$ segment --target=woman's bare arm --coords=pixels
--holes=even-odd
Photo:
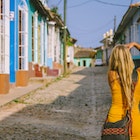
[[[136,42],[132,42],[128,44],[126,44],[126,48],[127,47],[130,49],[133,47],[137,48],[140,52],[140,44]]]

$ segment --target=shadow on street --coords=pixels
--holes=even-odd
[[[111,100],[111,98],[107,80],[107,67],[103,67],[87,68],[78,68],[71,74],[67,77],[53,83],[47,87],[41,89],[22,98],[18,100],[14,101],[10,104],[1,108],[0,111],[1,116],[0,119],[0,139],[3,140],[65,140],[100,140],[100,134],[101,128],[106,116]]]

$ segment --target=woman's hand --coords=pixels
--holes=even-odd
[[[140,44],[139,44],[136,42],[132,42],[124,45],[129,49],[130,49],[134,47],[138,49],[139,51],[140,49]]]
[[[129,49],[130,49],[135,46],[135,42],[132,42],[124,45]]]

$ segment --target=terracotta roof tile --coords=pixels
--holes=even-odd
[[[94,58],[94,57],[96,53],[94,51],[84,50],[80,50],[73,56],[76,58]]]

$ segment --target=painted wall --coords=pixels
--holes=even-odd
[[[27,5],[27,1],[25,0],[10,0],[10,13],[12,16],[12,17],[10,21],[10,82],[13,83],[16,81],[16,72],[18,69],[18,46],[19,48],[18,43],[18,38],[19,40],[18,31],[19,31],[18,26],[18,12],[19,6],[24,7],[26,4],[26,6],[28,9]],[[27,48],[26,51],[28,51]],[[27,41],[26,43],[28,44]],[[26,62],[27,64],[27,61]]]
[[[10,0],[10,12],[12,15],[12,17],[10,21],[10,36],[11,34],[10,39],[10,80],[11,84],[13,82],[15,82],[15,72],[16,62],[15,64],[16,60],[15,54],[16,56],[15,49],[15,43],[16,45],[15,38],[15,18],[16,20],[15,13],[15,1],[12,2],[12,0]]]
[[[33,6],[28,2],[29,11],[28,18],[28,22],[29,26],[28,24],[29,38],[29,42],[28,55],[28,61],[31,62],[32,62],[32,17],[34,14],[35,10]]]
[[[96,59],[102,59],[103,55],[103,50],[97,50]]]
[[[9,82],[10,66],[9,68],[10,62],[10,14],[11,16],[10,9],[10,0],[4,1],[4,0],[0,2],[1,11],[0,18],[0,94],[4,94],[9,92],[9,86],[10,88]]]
[[[48,62],[48,66],[51,70],[53,68],[54,56],[54,49],[55,41],[54,43],[55,39],[55,22],[49,22],[48,25],[48,57],[47,64]]]
[[[74,47],[73,46],[69,46],[68,49],[68,55],[70,56],[70,60],[73,64],[74,62]]]
[[[121,41],[122,39],[121,43],[123,40],[123,43],[127,43],[135,41],[136,42],[140,43],[140,22],[138,22],[138,20],[140,17],[139,18],[140,12],[140,11],[139,9],[137,13],[135,13],[135,14],[131,20],[132,21],[129,21],[126,27],[122,33],[123,38],[120,38]],[[136,48],[132,48],[131,51],[132,56],[134,60],[140,59],[140,50],[139,52]]]
[[[92,59],[90,58],[74,58],[74,63],[77,67],[78,66],[91,67],[92,65]]]
[[[48,33],[47,29],[48,30],[47,26],[47,22],[46,18],[41,16],[31,4],[29,2],[29,30],[28,28],[29,32],[29,52],[28,54],[29,58],[29,62],[38,63],[38,60],[41,59],[40,61],[40,65],[48,66],[47,65],[47,56],[48,58],[47,54],[48,38],[47,31]],[[36,27],[36,29],[34,29],[35,36],[33,37],[37,40],[34,41],[35,47],[34,45],[35,52],[34,57],[35,55],[34,62],[31,60],[33,60],[32,55],[32,19],[34,16],[34,22],[36,23],[34,23]],[[39,33],[38,30],[38,26],[40,26],[40,43],[38,42],[39,41],[38,37]],[[39,57],[38,55],[38,51],[42,52],[41,53],[41,58],[37,58]],[[40,44],[40,46],[38,45]]]

